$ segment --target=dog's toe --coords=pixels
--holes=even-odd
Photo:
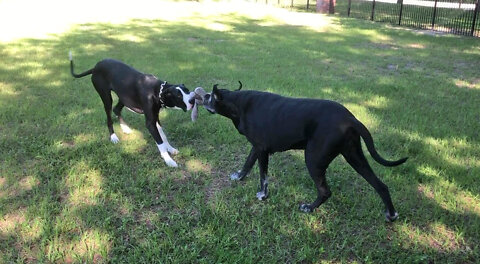
[[[398,219],[399,214],[396,211],[395,214],[393,216],[389,214],[388,210],[387,212],[385,212],[386,221],[389,222],[393,222]]]
[[[267,197],[267,196],[264,191],[260,191],[262,192],[258,192],[256,195],[257,199],[261,200],[265,200]]]
[[[119,142],[120,141],[116,134],[114,133],[110,135],[110,138],[111,142],[115,144]]]
[[[300,210],[301,211],[307,213],[311,213],[313,210],[309,204],[301,204],[299,208]]]

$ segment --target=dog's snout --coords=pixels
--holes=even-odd
[[[195,97],[191,97],[193,98],[190,98],[189,102],[188,100],[189,104],[193,105],[195,102]]]

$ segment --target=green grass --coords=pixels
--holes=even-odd
[[[246,12],[214,15],[192,12],[192,16],[168,20],[135,19],[121,24],[95,23],[80,24],[48,38],[27,38],[0,43],[0,263],[22,262],[169,263],[327,263],[338,262],[373,263],[473,263],[480,259],[480,137],[479,133],[480,119],[480,43],[478,39],[453,36],[429,36],[368,21],[317,16],[331,22],[327,27],[319,28],[286,24],[271,16],[253,17]],[[78,72],[88,69],[102,58],[111,57],[172,82],[185,83],[190,89],[201,85],[209,91],[214,83],[233,90],[241,79],[245,89],[275,92],[287,96],[332,99],[346,105],[372,132],[378,151],[389,160],[410,156],[406,164],[393,168],[385,168],[372,161],[372,167],[389,188],[400,217],[394,224],[385,224],[382,204],[377,193],[340,157],[329,166],[327,177],[333,196],[311,215],[298,212],[299,203],[313,200],[316,193],[305,168],[301,150],[279,153],[270,158],[270,198],[263,202],[257,201],[258,170],[257,165],[244,182],[230,182],[227,175],[241,167],[249,151],[248,143],[227,119],[201,109],[198,121],[192,124],[189,114],[174,110],[164,110],[159,116],[170,141],[181,153],[173,158],[182,166],[177,169],[167,168],[144,124],[144,117],[125,111],[125,119],[135,131],[130,135],[123,134],[117,121],[114,126],[122,142],[116,145],[110,143],[102,104],[88,78],[74,80],[69,74],[67,53],[73,51]]]

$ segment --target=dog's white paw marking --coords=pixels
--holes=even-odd
[[[172,159],[168,153],[167,149],[167,144],[163,143],[161,144],[157,144],[157,146],[160,152],[161,156],[169,167],[178,167],[177,163]]]
[[[306,204],[302,204],[299,209],[300,209],[300,211],[307,213],[309,213],[313,211],[311,207],[309,206],[311,205]]]
[[[388,222],[392,222],[396,220],[397,219],[399,215],[398,212],[394,212],[396,213],[392,216],[391,217],[388,211],[386,212],[385,213],[386,221]]]
[[[260,191],[262,192],[259,192],[256,194],[257,200],[258,198],[261,202],[261,200],[265,200],[267,197],[267,196],[264,191]]]
[[[171,146],[169,146],[171,145],[167,146],[167,150],[170,154],[175,155],[179,154],[179,151]]]
[[[119,142],[120,141],[116,134],[114,133],[110,135],[110,138],[111,142],[115,144]]]
[[[124,124],[120,124],[121,130],[122,128],[123,133],[128,134],[132,133],[132,130],[131,129],[128,125]]]
[[[230,179],[234,181],[240,180],[240,172],[242,171],[238,170],[240,171],[235,172],[230,175]]]
[[[166,163],[169,167],[178,167],[177,163],[172,159],[171,158],[167,160],[164,159]]]

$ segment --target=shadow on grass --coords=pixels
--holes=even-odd
[[[445,37],[438,45],[436,38],[382,28],[363,22],[341,19],[339,31],[316,32],[307,28],[287,25],[262,25],[262,21],[232,14],[212,21],[228,28],[226,32],[214,31],[189,23],[137,20],[122,25],[100,24],[81,25],[69,32],[46,40],[28,39],[1,45],[0,120],[1,178],[0,213],[3,217],[0,243],[4,260],[74,262],[79,260],[97,262],[141,261],[180,262],[202,261],[209,262],[301,262],[336,261],[433,262],[474,262],[478,255],[480,212],[477,198],[480,193],[478,185],[480,143],[477,126],[479,118],[474,102],[479,96],[479,89],[467,88],[476,82],[479,56],[475,50],[476,40]],[[224,181],[229,172],[239,168],[248,151],[245,139],[238,135],[228,120],[202,112],[196,124],[190,123],[187,114],[167,110],[161,117],[170,140],[183,153],[175,159],[185,166],[180,169],[166,168],[144,126],[143,118],[126,112],[127,121],[138,131],[129,137],[120,133],[121,145],[110,145],[101,102],[88,79],[73,80],[69,75],[67,53],[72,49],[78,71],[89,69],[101,58],[112,57],[172,82],[184,83],[190,88],[203,85],[208,91],[215,82],[227,87],[241,79],[247,88],[268,91],[290,96],[333,99],[344,104],[371,128],[380,153],[389,159],[409,155],[408,164],[388,170],[374,164],[374,169],[391,190],[393,200],[403,219],[392,225],[383,224],[380,201],[374,191],[339,158],[328,171],[333,197],[317,212],[308,216],[297,212],[297,203],[314,199],[313,184],[306,173],[301,152],[287,152],[272,157],[272,194],[266,203],[254,201],[256,170],[244,184]],[[432,50],[444,52],[432,59]]]

